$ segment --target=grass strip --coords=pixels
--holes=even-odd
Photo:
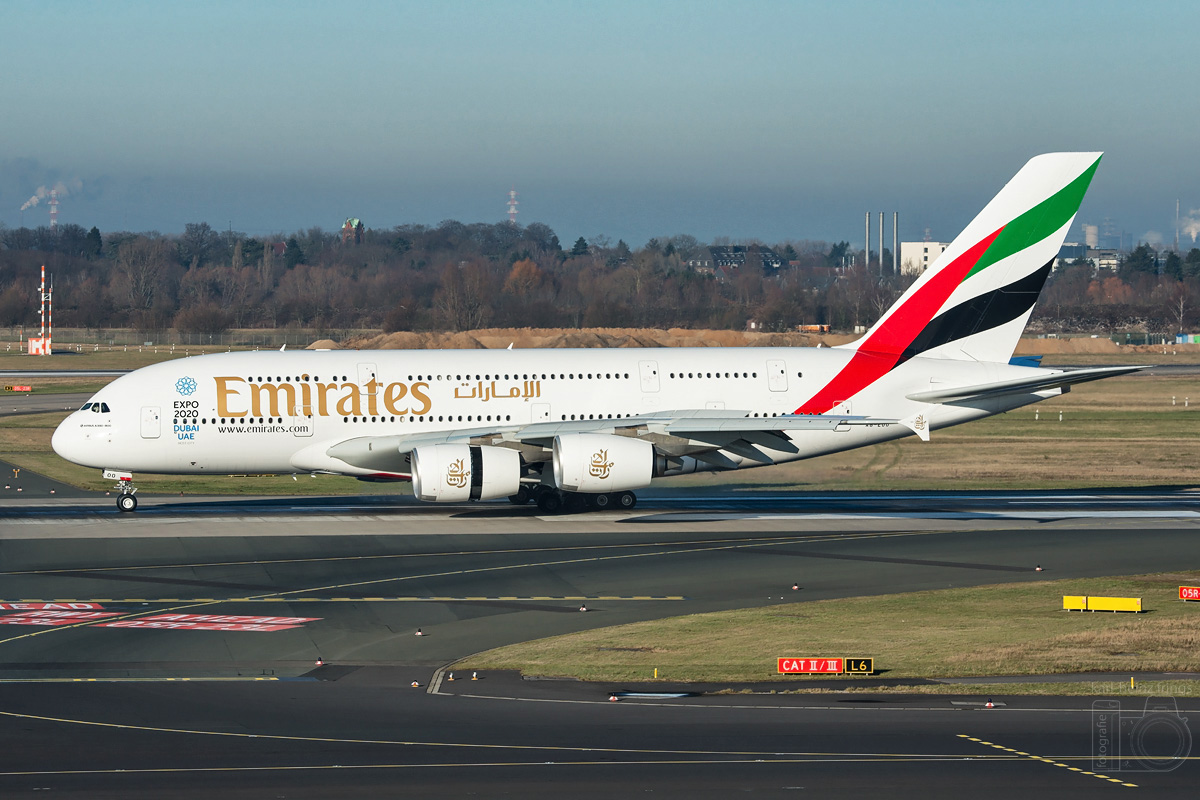
[[[1082,672],[1184,672],[1200,670],[1200,604],[1179,602],[1176,587],[1200,581],[1200,572],[1030,582],[798,603],[669,618],[587,631],[509,646],[473,656],[457,666],[462,669],[516,669],[527,675],[570,676],[593,681],[650,680],[657,668],[660,681],[749,682],[783,679],[776,672],[777,657],[872,657],[884,678],[925,678],[1064,674]],[[1144,614],[1062,612],[1062,595],[1142,596]],[[950,686],[948,693],[971,693],[979,687]],[[1025,692],[1021,684],[1003,684],[1007,693]],[[802,684],[805,678],[787,677],[789,684]]]

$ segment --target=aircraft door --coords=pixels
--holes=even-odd
[[[767,361],[767,372],[769,388],[771,392],[783,392],[787,391],[788,386],[785,361],[776,359]]]
[[[141,412],[141,438],[154,439],[160,438],[160,407],[142,407]]]
[[[358,366],[358,383],[364,395],[373,395],[378,393],[379,387],[377,379],[377,365],[373,363],[360,363]],[[366,387],[375,379],[376,383],[373,392]]]
[[[640,361],[639,366],[641,386],[641,390],[645,393],[658,392],[660,388],[660,383],[658,369],[658,363],[655,361]]]
[[[292,430],[295,437],[310,437],[313,435],[314,423],[314,418],[311,404],[307,405],[298,403],[293,409],[291,418]]]

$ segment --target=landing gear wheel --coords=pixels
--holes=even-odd
[[[529,503],[532,498],[530,490],[524,486],[520,486],[516,493],[508,497],[509,502],[515,505],[525,505]]]
[[[611,507],[613,498],[610,494],[597,494],[592,497],[592,504],[595,509],[600,510],[605,510]]]
[[[537,502],[538,509],[545,514],[555,514],[562,510],[563,506],[563,499],[556,491],[545,491],[540,493]]]
[[[117,505],[120,511],[125,512],[132,512],[136,510],[137,506],[137,500],[135,495],[130,493],[131,494],[122,494],[117,499]]]
[[[624,510],[633,509],[637,502],[636,495],[632,492],[628,491],[624,491],[615,494],[614,499],[616,506]]]

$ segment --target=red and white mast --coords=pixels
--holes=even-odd
[[[28,354],[33,355],[48,355],[52,353],[52,285],[47,288],[44,264],[41,268],[41,282],[39,290],[39,300],[40,336],[36,339],[31,336],[28,340]]]
[[[508,194],[509,198],[506,204],[508,208],[508,218],[510,223],[515,225],[518,212],[517,206],[519,205],[519,201],[516,199],[518,194],[513,187]]]

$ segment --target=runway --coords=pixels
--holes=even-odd
[[[400,787],[418,796],[562,796],[607,797],[651,790],[658,796],[718,797],[745,791],[767,796],[883,789],[900,796],[972,792],[986,797],[1045,787],[1064,796],[1184,786],[1197,772],[1190,760],[1172,772],[1096,771],[1090,763],[1091,699],[998,698],[1004,706],[984,711],[977,697],[734,694],[608,702],[608,692],[628,687],[520,679],[503,673],[450,684],[436,677],[453,660],[501,644],[636,620],[827,598],[1004,582],[1200,568],[1200,494],[1188,491],[1092,493],[936,493],[811,495],[647,493],[634,511],[542,517],[533,509],[497,504],[441,508],[395,498],[290,498],[206,501],[147,498],[136,515],[119,515],[107,500],[27,498],[0,507],[0,615],[41,621],[0,626],[0,734],[9,745],[0,756],[0,792],[10,797],[50,790],[80,797],[374,795]]]

